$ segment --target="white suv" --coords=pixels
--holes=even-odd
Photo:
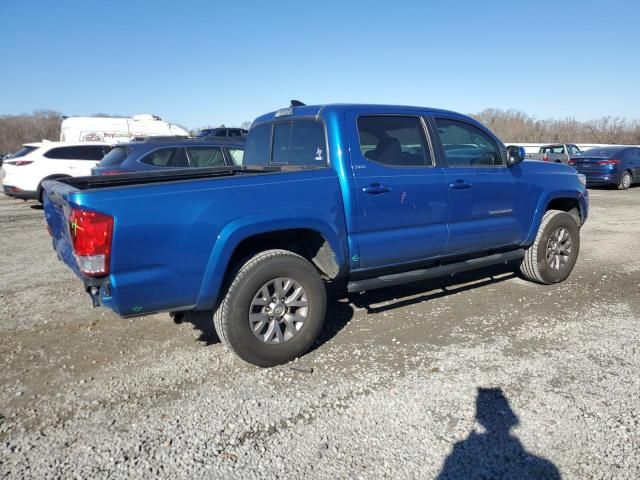
[[[36,199],[42,202],[42,181],[56,178],[86,176],[91,175],[91,170],[112,147],[110,144],[94,142],[69,143],[61,142],[26,143],[20,150],[5,160],[2,167],[5,171],[3,182],[3,190],[6,195],[23,199]]]

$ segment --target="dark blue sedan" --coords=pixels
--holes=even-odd
[[[571,158],[568,163],[576,168],[578,172],[585,175],[588,186],[605,185],[614,185],[621,190],[626,190],[634,183],[640,182],[640,147],[628,147],[613,146],[609,147],[598,147],[587,150],[578,155]]]
[[[178,139],[174,140],[149,138],[143,141],[118,144],[106,155],[92,171],[92,175],[98,176],[141,171],[149,171],[163,169],[188,168],[197,168],[242,165],[244,150],[244,139],[238,138],[231,140],[224,140],[207,141],[200,139]]]

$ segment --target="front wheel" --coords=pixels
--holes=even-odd
[[[580,244],[579,227],[575,219],[567,212],[555,210],[549,210],[544,215],[534,243],[528,248],[520,266],[520,270],[524,277],[532,281],[543,284],[551,284],[564,281],[570,274],[577,260]]]
[[[629,171],[625,171],[622,175],[619,183],[617,187],[620,190],[626,190],[630,188],[632,183],[632,177],[630,172]]]
[[[269,367],[288,362],[303,354],[316,340],[324,321],[327,300],[324,283],[313,265],[301,256],[285,250],[268,250],[252,257],[244,263],[229,282],[223,298],[214,315],[214,326],[223,344],[246,362],[262,367]]]

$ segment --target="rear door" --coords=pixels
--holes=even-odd
[[[442,253],[447,242],[448,194],[443,169],[437,165],[424,120],[418,115],[359,114],[353,111],[346,113],[357,204],[356,237],[359,248],[359,258],[355,259],[362,268],[380,267],[411,262],[436,256]]]
[[[449,228],[449,240],[446,247],[446,254],[462,254],[486,251],[520,244],[525,239],[528,228],[528,186],[523,180],[521,165],[516,165],[510,168],[506,166],[503,150],[494,137],[476,125],[457,118],[441,117],[432,118],[432,125],[437,133],[439,152],[443,163],[450,205],[448,224]]]

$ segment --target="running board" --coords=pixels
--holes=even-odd
[[[525,253],[524,248],[503,253],[498,253],[483,257],[476,258],[454,263],[424,269],[414,270],[372,278],[353,281],[348,282],[347,288],[350,293],[382,288],[450,275],[516,260],[524,257]]]

